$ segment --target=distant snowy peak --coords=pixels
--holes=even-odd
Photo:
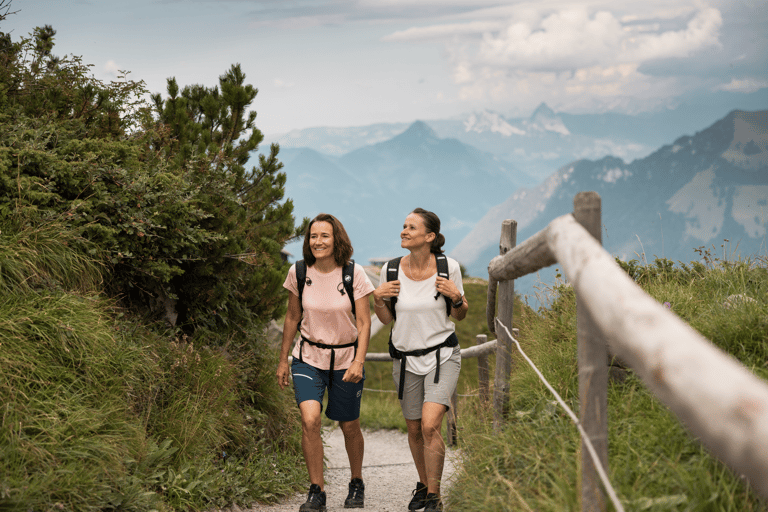
[[[542,131],[549,131],[564,135],[570,135],[570,131],[569,131],[560,117],[550,108],[543,102],[532,114],[528,121],[528,125],[531,130]]]
[[[768,111],[750,112],[736,111],[732,113],[733,119],[733,140],[722,156],[726,160],[746,170],[754,171],[768,168],[768,129]]]
[[[509,124],[500,114],[486,110],[481,113],[472,113],[464,123],[465,132],[473,132],[482,133],[487,132],[498,133],[504,136],[519,135],[526,135],[525,131]]]

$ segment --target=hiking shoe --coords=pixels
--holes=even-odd
[[[363,479],[355,478],[349,482],[349,492],[344,504],[344,508],[364,508],[364,494],[365,486],[362,480]]]
[[[407,509],[412,510],[418,510],[423,508],[426,506],[427,490],[427,486],[420,482],[417,481],[416,488],[412,493],[412,498]]]
[[[319,485],[315,484],[311,484],[308,495],[307,501],[300,506],[299,512],[314,512],[312,511],[326,512],[326,493],[321,490]]]
[[[443,506],[442,502],[440,498],[437,494],[433,493],[429,493],[426,497],[426,507],[424,512],[443,512]]]

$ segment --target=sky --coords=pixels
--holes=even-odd
[[[14,40],[31,33],[34,27],[49,24],[57,31],[54,55],[81,55],[98,79],[115,80],[123,70],[134,80],[144,80],[150,92],[166,92],[166,79],[174,76],[180,85],[201,84],[211,87],[232,64],[240,63],[248,82],[260,90],[252,106],[257,113],[257,126],[269,137],[303,128],[323,126],[337,127],[458,117],[469,112],[490,110],[509,117],[527,117],[542,101],[558,112],[579,113],[613,112],[635,114],[667,108],[721,91],[749,93],[768,88],[768,0],[506,0],[89,0],[11,0],[10,13],[0,25],[0,32],[10,32]]]

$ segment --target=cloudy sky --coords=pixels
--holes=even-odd
[[[249,82],[260,90],[253,107],[258,113],[257,124],[268,137],[295,129],[316,126],[347,126],[444,118],[488,108],[508,116],[527,116],[543,101],[557,111],[576,113],[608,111],[634,113],[667,107],[720,91],[751,93],[768,87],[768,0],[506,0],[89,0],[12,0],[11,11],[18,11],[0,24],[0,31],[11,33],[14,39],[31,32],[35,26],[50,24],[57,30],[55,55],[80,54],[100,79],[114,78],[120,69],[131,71],[131,78],[144,80],[151,92],[165,92],[165,80],[173,75],[182,85],[196,83],[212,86],[231,64],[240,62]]]

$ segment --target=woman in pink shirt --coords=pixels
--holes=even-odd
[[[343,432],[351,470],[351,480],[344,508],[362,508],[364,504],[364,485],[362,479],[364,443],[359,421],[360,405],[364,379],[364,363],[370,336],[371,316],[368,296],[375,290],[363,268],[351,261],[353,249],[343,225],[331,214],[319,214],[310,223],[304,239],[303,252],[304,261],[292,265],[283,286],[290,291],[277,376],[281,389],[290,384],[289,375],[293,377],[295,395],[302,419],[302,447],[311,483],[307,501],[299,511],[326,511],[323,470],[323,445],[321,437],[321,418],[323,397],[327,387],[329,396],[326,417],[338,422]],[[303,287],[299,286],[296,268],[301,265],[306,269]],[[350,283],[344,284],[344,278],[351,280],[353,301],[347,291]],[[293,360],[289,368],[288,355],[293,344]],[[297,331],[301,335],[294,344]]]

